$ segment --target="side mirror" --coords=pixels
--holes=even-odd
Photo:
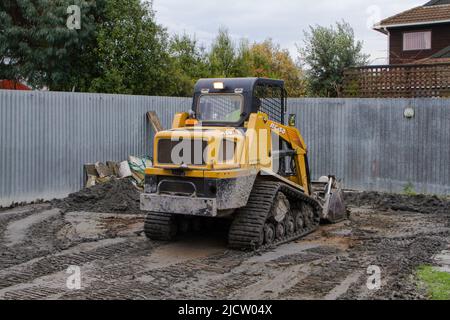
[[[288,122],[289,126],[294,127],[296,126],[296,114],[290,114],[289,117]]]

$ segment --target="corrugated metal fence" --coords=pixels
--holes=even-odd
[[[179,98],[66,93],[0,91],[0,205],[7,205],[14,201],[28,201],[40,198],[62,197],[81,188],[83,179],[82,164],[110,160],[117,161],[126,159],[128,155],[151,155],[153,134],[145,115],[147,111],[156,111],[165,127],[169,127],[174,113],[190,109],[190,98]],[[407,183],[412,183],[418,192],[450,194],[450,100],[426,99],[411,100],[405,99],[290,99],[289,113],[297,113],[298,125],[310,149],[310,160],[314,179],[323,174],[333,173],[344,179],[346,186],[352,188],[391,191],[402,191]],[[416,112],[415,118],[408,120],[402,116],[406,107],[413,107]]]
[[[27,201],[39,198],[61,197],[79,189],[83,181],[83,164],[109,160],[116,161],[127,159],[128,155],[152,155],[152,130],[146,119],[146,112],[156,110],[164,127],[170,126],[173,114],[190,108],[190,100],[185,98],[177,98],[90,94],[6,91],[0,91],[0,206],[16,201]]]
[[[347,187],[357,189],[396,192],[402,192],[408,184],[412,184],[416,192],[439,194],[450,194],[450,100],[446,99],[292,99],[290,103],[290,113],[297,113],[298,125],[310,150],[310,160],[314,178],[331,173],[343,179]],[[410,120],[404,117],[405,108],[413,108],[416,116]]]

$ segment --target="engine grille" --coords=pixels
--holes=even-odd
[[[205,165],[204,152],[208,145],[207,141],[195,139],[182,139],[174,141],[170,139],[163,139],[159,140],[158,144],[157,155],[157,159],[158,163],[163,164],[180,165],[184,164],[189,165]]]

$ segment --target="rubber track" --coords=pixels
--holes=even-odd
[[[281,182],[263,181],[256,181],[249,199],[247,206],[238,210],[229,232],[229,247],[242,250],[249,250],[262,249],[275,246],[301,238],[314,231],[319,227],[321,205],[315,200],[301,192]],[[259,245],[264,225],[271,211],[278,192],[284,193],[290,202],[301,202],[309,204],[314,208],[314,213],[316,217],[316,223],[308,228],[281,239],[276,240],[273,244],[262,246]]]
[[[172,239],[171,231],[172,227],[173,219],[174,219],[172,214],[164,213],[151,212],[147,214],[144,223],[144,232],[147,238],[154,240],[168,241]]]

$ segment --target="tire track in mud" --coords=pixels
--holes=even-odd
[[[3,237],[7,247],[12,247],[22,243],[26,240],[30,228],[34,225],[42,223],[51,218],[54,218],[61,214],[59,209],[51,209],[30,215],[25,218],[18,220],[16,220],[8,224],[4,232]]]
[[[44,272],[38,273],[34,272],[32,277],[18,279],[15,287],[8,286],[5,290],[0,290],[0,297],[7,298],[17,298],[31,293],[42,288],[42,284],[50,285],[46,290],[56,298],[71,299],[106,299],[155,298],[166,296],[170,298],[167,288],[177,282],[182,281],[188,276],[193,276],[196,269],[200,270],[204,265],[194,268],[195,261],[223,252],[223,246],[206,246],[202,243],[198,243],[193,248],[191,243],[174,243],[170,244],[152,243],[141,237],[135,237],[126,239],[121,239],[120,243],[110,248],[103,247],[104,244],[98,243],[99,249],[92,253],[84,249],[76,248],[76,253],[68,255],[67,254],[48,257],[49,261],[45,261],[45,266],[57,259],[60,266],[77,265],[81,267],[83,281],[82,290],[71,292],[64,288],[66,276],[59,268],[52,265]],[[55,290],[52,286],[51,280],[58,277],[64,279],[53,285],[60,289]],[[77,252],[83,252],[83,261]],[[31,281],[24,288],[24,284],[27,280]],[[90,261],[86,261],[88,257],[91,257]],[[69,250],[74,251],[75,247]],[[0,273],[0,278],[4,276]]]
[[[139,254],[146,251],[150,251],[155,244],[144,241],[137,241],[124,238],[114,239],[115,235],[122,234],[127,235],[134,234],[136,222],[140,219],[134,215],[122,215],[115,220],[112,214],[98,214],[80,213],[79,217],[84,217],[87,225],[101,225],[105,228],[97,228],[99,235],[96,240],[91,237],[92,230],[85,230],[87,226],[80,223],[73,214],[61,215],[58,209],[51,209],[49,205],[43,206],[29,206],[0,212],[0,299],[16,299],[29,297],[38,299],[51,294],[55,294],[65,290],[66,269],[70,265],[84,265],[93,261],[111,259],[118,255],[125,255],[130,253]],[[66,234],[71,230],[76,233],[82,231],[74,239]],[[63,281],[56,284],[51,279],[60,277]],[[129,232],[125,230],[131,223],[132,227]]]
[[[3,240],[4,234],[7,229],[8,225],[12,222],[22,219],[34,214],[47,210],[51,209],[50,205],[44,204],[46,205],[36,205],[32,206],[20,207],[3,211],[0,212],[0,238],[2,239],[0,242],[0,246],[6,246]]]
[[[128,256],[120,257],[112,263],[105,261],[105,268],[98,265],[91,269],[95,273],[96,268],[102,269],[98,281],[80,291],[63,295],[64,299],[93,299],[109,297],[107,299],[170,299],[176,297],[176,292],[172,289],[179,283],[196,277],[200,271],[208,268],[207,261],[213,257],[221,255],[226,248],[223,244],[206,245],[202,242],[195,241],[186,243],[181,242],[171,243],[162,243],[150,253],[146,255],[139,254],[134,256]],[[140,240],[147,242],[146,238]],[[131,264],[133,268],[129,269]]]
[[[114,274],[109,274],[110,278],[105,278],[103,274],[109,272],[102,267],[108,265],[120,257],[129,257],[145,250],[151,252],[152,248],[146,243],[134,243],[133,245],[123,239],[115,239],[116,244],[111,244],[111,241],[102,240],[101,243],[83,244],[84,249],[88,245],[92,245],[96,244],[98,248],[90,251],[81,260],[78,253],[65,254],[63,259],[60,263],[60,268],[51,267],[45,272],[37,274],[35,272],[28,282],[21,282],[15,285],[0,290],[0,299],[60,299],[65,295],[69,295],[74,292],[68,289],[66,284],[69,274],[66,273],[66,268],[74,263],[81,268],[81,282],[83,287],[94,288],[99,284],[107,288],[111,287],[112,282],[116,281],[123,286],[129,284],[125,276],[123,270],[120,274],[120,278],[114,278]],[[131,275],[137,268],[133,265],[126,265],[122,264],[120,268],[128,270]],[[98,299],[104,299],[109,296],[100,291]],[[76,291],[76,295],[73,299],[82,299],[80,291]],[[96,291],[90,289],[89,294],[91,295]],[[128,290],[133,290],[131,285]],[[83,249],[79,247],[76,249]]]
[[[65,270],[71,265],[81,266],[89,262],[97,260],[102,260],[115,257],[115,256],[132,252],[141,252],[142,250],[149,249],[149,244],[145,243],[141,246],[122,238],[98,241],[98,242],[82,244],[59,253],[35,259],[0,271],[0,290],[19,284],[26,283],[38,278]]]
[[[328,251],[318,243],[304,243],[300,241],[295,243],[287,244],[276,249],[265,253],[260,256],[253,257],[243,263],[240,267],[243,274],[257,276],[257,281],[248,286],[242,287],[234,292],[230,292],[227,297],[229,299],[277,299],[285,292],[289,290],[295,285],[309,274],[311,270],[311,263],[327,259],[330,254],[334,254],[335,250]]]
[[[29,227],[30,241],[36,241],[35,246],[27,241],[19,242],[11,248],[6,247],[3,236],[8,224],[30,216],[30,212],[0,216],[0,250],[8,249],[7,255],[0,254],[0,299],[242,299],[353,299],[416,298],[420,296],[411,277],[416,267],[430,260],[434,254],[441,251],[449,242],[450,231],[449,216],[426,214],[381,212],[371,209],[354,209],[351,220],[337,225],[323,227],[303,240],[260,252],[240,252],[227,249],[225,240],[222,235],[198,236],[189,235],[173,243],[153,242],[137,235],[135,229],[140,220],[134,220],[131,216],[123,221],[112,216],[86,213],[78,213],[42,221]],[[82,273],[82,290],[69,291],[64,284],[68,276],[65,272],[69,265],[80,265]],[[379,265],[382,270],[383,288],[378,291],[369,291],[366,286],[368,265]],[[69,226],[76,236],[60,237],[60,230]],[[47,242],[47,248],[36,253],[31,252]],[[98,227],[99,238],[92,241]],[[84,224],[90,224],[90,229],[84,230]],[[24,251],[24,256],[14,257]]]
[[[419,234],[416,236],[401,236],[383,239],[376,237],[372,239],[368,237],[364,240],[363,250],[359,249],[361,257],[360,259],[361,265],[367,267],[371,265],[379,266],[381,270],[381,290],[368,290],[366,285],[367,277],[363,277],[353,285],[349,289],[342,297],[344,299],[353,299],[357,298],[372,299],[425,299],[423,293],[419,290],[414,278],[416,269],[421,265],[430,264],[434,255],[442,250],[447,244],[450,238],[450,232],[448,229],[446,232],[438,231],[434,234],[430,233],[423,235]]]
[[[338,296],[342,294],[341,289],[345,287],[349,277],[360,269],[360,264],[348,258],[348,256],[344,253],[336,255],[330,253],[330,255],[315,259],[311,257],[312,262],[308,273],[304,274],[299,280],[287,290],[282,293],[278,298],[289,299],[304,299],[308,300],[315,299],[326,299],[334,296]],[[302,262],[303,259],[299,257]]]
[[[324,300],[336,300],[338,299],[347,292],[352,285],[359,282],[359,280],[363,274],[363,272],[361,271],[356,271],[352,272],[343,280],[323,297]]]
[[[316,254],[312,255],[307,253],[309,249],[320,247],[319,243],[315,245],[296,243],[281,246],[278,250],[256,253],[244,253],[232,251],[220,257],[211,257],[205,260],[192,262],[187,268],[186,278],[171,287],[172,296],[181,299],[277,299],[282,292],[288,289],[308,273],[309,267],[309,262],[325,258],[323,254]],[[301,254],[304,258],[301,263],[281,262],[280,258],[295,256],[300,257]],[[188,276],[194,270],[195,277]]]
[[[228,298],[235,299],[248,299],[252,300],[256,299],[274,299],[279,298],[280,294],[288,290],[304,277],[310,272],[310,266],[303,264],[299,264],[297,265],[293,265],[280,268],[270,268],[259,277],[258,281],[246,287],[238,289],[237,291],[232,293]]]
[[[420,214],[408,212],[383,212],[372,210],[353,209],[352,223],[353,227],[353,237],[356,244],[349,254],[349,259],[360,266],[359,270],[363,273],[357,281],[352,281],[346,291],[337,298],[342,299],[425,299],[422,291],[418,288],[415,277],[415,271],[419,266],[431,262],[432,256],[450,241],[449,215],[439,214]],[[366,283],[368,279],[367,270],[368,266],[378,266],[381,270],[381,290],[369,290]]]
[[[140,229],[135,226],[143,221],[140,215],[120,215],[120,218],[113,214],[92,214],[87,213],[71,214],[60,214],[59,209],[51,209],[48,205],[39,207],[33,206],[23,208],[18,212],[18,207],[0,214],[0,270],[24,263],[33,259],[53,254],[65,250],[83,243],[93,242],[105,239],[135,235]]]
[[[42,255],[42,248],[35,243],[37,239],[33,238],[28,240],[28,246],[24,246],[21,242],[11,244],[10,239],[16,236],[14,233],[8,235],[8,228],[12,225],[16,225],[20,232],[25,232],[26,228],[22,228],[18,222],[23,220],[30,219],[32,217],[36,217],[42,212],[51,210],[51,206],[47,204],[42,204],[38,205],[34,205],[10,209],[0,212],[0,270],[19,264]],[[27,228],[33,228],[33,223],[28,223]],[[49,230],[48,225],[44,230]],[[23,238],[19,240],[24,240]]]

